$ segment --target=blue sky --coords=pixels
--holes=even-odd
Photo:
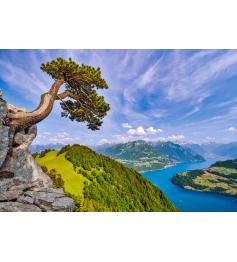
[[[4,93],[4,98],[13,104],[32,110],[37,106],[41,94],[49,89],[53,81],[50,77],[40,70],[40,65],[57,57],[71,58],[78,62],[101,68],[102,74],[110,88],[102,92],[106,99],[111,104],[111,109],[100,131],[89,131],[84,124],[73,122],[60,116],[60,106],[57,102],[50,116],[38,125],[38,136],[34,143],[40,144],[55,143],[77,143],[89,145],[102,144],[106,142],[117,143],[140,139],[151,140],[167,140],[183,142],[196,142],[200,143],[212,141],[221,142],[237,141],[237,50],[0,50],[0,87]]]

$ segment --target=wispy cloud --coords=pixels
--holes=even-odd
[[[124,128],[132,129],[131,128],[133,127],[128,123],[122,123],[121,127],[122,126]]]
[[[163,98],[172,101],[182,101],[191,99],[193,101],[200,102],[211,94],[215,86],[211,87],[208,91],[206,85],[218,79],[224,79],[236,74],[237,64],[237,52],[234,50],[225,51],[207,50],[200,51],[188,56],[187,55],[185,50],[176,50],[168,52],[168,54],[159,59],[153,64],[149,65],[141,76],[136,81],[140,80],[138,85],[145,88],[147,92],[157,92],[157,90],[161,90],[164,96]],[[147,84],[152,84],[152,87],[147,88]]]
[[[70,133],[66,132],[59,132],[52,134],[50,133],[52,132],[43,132],[42,134],[38,134],[36,139],[34,142],[34,144],[46,144],[50,143],[57,144],[67,144],[76,143],[80,142],[80,138],[78,137],[72,136]]]
[[[237,52],[231,50],[229,51],[216,53],[216,52],[211,53],[207,60],[205,55],[207,51],[200,51],[199,56],[195,56],[195,60],[192,56],[188,58],[182,54],[177,57],[177,55],[175,56],[173,64],[173,69],[170,68],[169,73],[164,80],[168,86],[166,95],[169,100],[180,101],[189,99],[196,100],[197,98],[201,101],[210,95],[215,88],[215,84],[207,89],[207,85],[214,81],[218,79],[224,79],[229,77],[236,73],[237,65]]]
[[[232,126],[232,127],[227,128],[226,131],[228,131],[232,132],[237,131],[237,128],[236,128]]]
[[[161,139],[182,139],[181,135],[188,139],[194,139],[194,133],[198,141],[202,137],[214,136],[220,139],[223,134],[237,139],[237,132],[226,132],[227,127],[235,127],[237,116],[237,95],[236,91],[237,81],[237,50],[231,50],[27,50],[0,50],[0,79],[3,83],[4,92],[14,101],[23,101],[22,105],[28,107],[34,107],[37,103],[41,94],[49,89],[53,79],[39,70],[40,64],[60,56],[66,58],[72,57],[77,62],[101,67],[102,74],[109,85],[109,89],[100,92],[110,104],[111,108],[100,131],[91,133],[79,123],[78,131],[72,128],[75,123],[66,122],[70,120],[59,119],[59,105],[54,107],[55,114],[51,114],[48,121],[40,123],[41,131],[40,136],[44,136],[44,140],[49,141],[50,137],[55,140],[63,139],[65,143],[71,139],[77,141],[79,137],[84,137],[80,140],[96,144],[103,139],[121,141],[127,141],[137,139],[157,139],[161,129],[165,131]],[[68,132],[68,137],[60,137],[59,133]],[[60,121],[65,121],[63,127]],[[54,139],[52,134],[57,134]],[[48,132],[52,135],[47,134],[42,132]]]
[[[159,73],[159,69],[161,62],[162,58],[159,59],[153,64],[149,67],[146,70],[137,80],[137,83],[138,87],[142,87],[154,82],[159,76],[158,73]]]
[[[191,111],[187,113],[182,117],[183,119],[187,118],[191,116],[199,111],[200,111],[200,107],[199,106],[195,106]]]
[[[17,91],[20,92],[25,95],[25,97],[29,99],[30,100],[39,98],[39,94],[46,91],[47,86],[45,82],[41,79],[33,72],[29,70],[25,70],[22,68],[16,65],[12,62],[4,61],[0,60],[0,64],[1,78],[7,83],[8,83],[11,88],[17,88]]]

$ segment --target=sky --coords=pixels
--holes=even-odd
[[[40,65],[59,57],[67,59],[70,57],[77,62],[101,68],[102,76],[108,84],[109,89],[100,91],[112,108],[105,118],[103,125],[99,131],[91,131],[82,123],[72,122],[68,119],[60,116],[60,104],[56,102],[53,110],[48,118],[38,124],[38,135],[33,144],[41,144],[58,143],[67,144],[77,143],[92,146],[107,143],[121,143],[141,139],[149,141],[172,141],[182,143],[190,142],[194,143],[217,142],[227,143],[233,141],[237,141],[237,50],[104,50],[72,50],[0,50],[0,88],[4,93],[3,97],[10,103],[19,107],[23,107],[30,111],[37,107],[41,94],[48,91],[54,81],[48,75],[40,70]]]

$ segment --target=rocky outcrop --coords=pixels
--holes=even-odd
[[[4,119],[8,111],[6,102],[0,98],[0,167],[1,167],[7,155],[9,147],[9,134],[10,128],[4,125]]]
[[[5,124],[7,112],[23,112],[25,109],[20,109],[8,104],[0,96],[0,211],[30,211],[72,211],[74,207],[74,203],[72,199],[66,196],[62,189],[53,189],[51,179],[42,170],[37,164],[28,149],[37,134],[37,127],[34,125],[21,131],[15,132]]]
[[[0,180],[0,211],[30,211],[28,212],[37,211],[37,212],[44,211],[73,211],[74,204],[72,199],[66,196],[62,189],[58,189],[48,188],[43,185],[42,181],[37,180],[30,182],[23,182],[17,179],[13,178],[9,179],[8,178]]]

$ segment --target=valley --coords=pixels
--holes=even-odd
[[[110,145],[95,148],[97,152],[108,156],[121,162],[127,166],[135,169],[138,171],[146,171],[157,170],[172,166],[180,162],[195,162],[204,161],[205,159],[200,155],[191,149],[183,147],[180,145],[170,142],[158,142],[152,143],[146,142],[142,140],[137,140],[139,141],[135,141],[122,144]]]

